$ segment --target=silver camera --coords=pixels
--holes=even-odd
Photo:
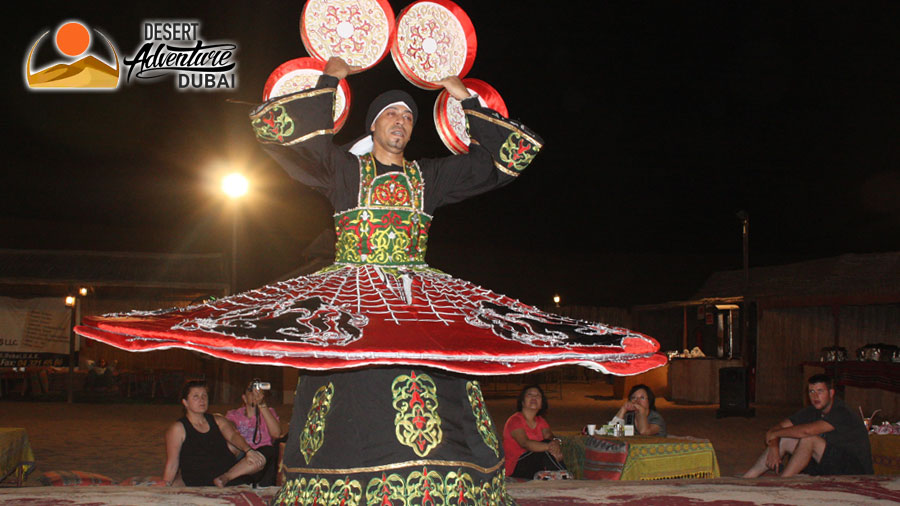
[[[271,384],[268,382],[263,382],[259,380],[254,380],[251,384],[251,388],[254,390],[262,390],[267,391],[271,389]]]

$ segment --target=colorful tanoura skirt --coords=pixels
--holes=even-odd
[[[376,367],[357,370],[302,376],[297,388],[289,435],[284,454],[285,481],[273,504],[344,504],[348,505],[385,504],[446,504],[497,505],[513,504],[505,490],[503,448],[487,410],[477,381],[432,369],[401,367]]]
[[[564,364],[577,364],[614,375],[634,375],[664,364],[666,359],[658,352],[659,344],[650,337],[625,329],[555,315],[424,266],[406,267],[336,264],[315,274],[298,277],[243,293],[189,307],[85,317],[77,333],[132,352],[182,347],[240,363],[279,365],[312,370],[331,370],[376,365],[422,366],[475,375],[516,374]]]
[[[299,380],[283,463],[287,478],[276,498],[276,504],[458,504],[499,505],[514,504],[505,491],[503,446],[484,404],[479,384],[463,375],[489,375],[522,373],[563,364],[577,364],[615,375],[637,374],[666,363],[656,340],[630,330],[553,315],[423,265],[410,267],[336,264],[325,270],[190,307],[86,317],[75,332],[132,352],[182,347],[240,363],[282,365],[314,371]]]

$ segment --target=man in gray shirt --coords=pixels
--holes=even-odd
[[[766,433],[766,449],[752,467],[743,476],[747,478],[756,478],[771,469],[778,473],[783,457],[787,454],[792,455],[780,475],[785,478],[801,473],[813,475],[873,474],[871,452],[867,432],[861,418],[850,410],[840,399],[836,399],[832,379],[822,373],[809,377],[808,390],[811,404],[783,421]]]

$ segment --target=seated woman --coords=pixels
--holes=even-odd
[[[655,407],[655,396],[650,388],[642,383],[632,387],[628,395],[628,399],[608,424],[613,425],[620,423],[624,425],[635,425],[635,435],[655,435],[666,438],[666,423]]]
[[[517,412],[506,421],[503,434],[503,443],[506,460],[506,476],[532,479],[537,472],[542,470],[565,471],[566,469],[562,463],[563,458],[560,440],[553,437],[549,424],[542,417],[548,406],[542,389],[537,385],[525,386],[519,395],[517,402]]]
[[[222,486],[254,483],[259,478],[253,474],[262,472],[266,461],[264,456],[251,448],[230,422],[220,415],[210,415],[206,413],[208,406],[208,388],[205,381],[195,380],[186,383],[182,390],[182,402],[186,415],[172,424],[166,433],[166,448],[167,456],[162,480],[169,486],[175,483],[180,468],[182,482],[188,486]],[[239,458],[230,448],[229,443],[235,450],[245,452]]]
[[[247,386],[242,396],[243,406],[229,411],[224,416],[235,425],[237,430],[246,442],[254,449],[262,453],[266,460],[266,465],[262,476],[256,483],[260,486],[274,486],[275,482],[278,460],[278,452],[277,445],[282,435],[282,430],[277,413],[273,408],[267,406],[264,390],[258,387],[263,384],[258,379],[254,379]]]

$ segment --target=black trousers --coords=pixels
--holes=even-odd
[[[247,484],[252,484],[264,487],[275,486],[278,462],[278,448],[274,446],[263,446],[256,449],[256,451],[260,452],[266,459],[265,467],[260,471],[251,475],[247,475],[236,478],[228,483],[229,486]],[[243,459],[243,453],[238,457]]]
[[[519,478],[532,479],[537,472],[545,470],[567,470],[563,464],[557,460],[548,452],[531,452],[527,451],[520,456],[513,472],[512,476]],[[548,439],[543,442],[549,442]]]

